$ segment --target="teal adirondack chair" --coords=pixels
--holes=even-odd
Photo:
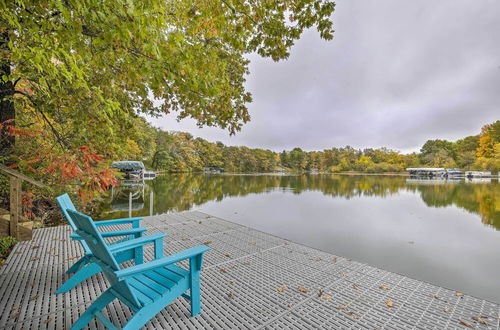
[[[190,301],[192,317],[196,315],[201,311],[200,296],[200,276],[203,253],[210,249],[205,246],[197,246],[163,258],[163,235],[155,234],[129,240],[110,246],[105,243],[103,237],[90,217],[69,209],[67,211],[77,227],[76,233],[84,239],[92,253],[90,257],[93,262],[100,265],[111,286],[100,297],[94,301],[80,317],[71,329],[80,329],[84,327],[95,317],[103,323],[108,329],[118,329],[100,311],[115,299],[118,299],[132,309],[135,313],[122,329],[139,329],[164,308],[180,296],[182,296]],[[114,255],[119,251],[126,251],[148,243],[154,243],[156,260],[122,269]],[[189,259],[189,270],[178,267],[174,264]]]
[[[67,274],[75,274],[56,290],[58,294],[67,292],[79,283],[93,275],[101,271],[101,267],[90,260],[91,252],[87,244],[77,235],[70,235],[72,239],[80,241],[85,254],[66,271]],[[122,224],[131,224],[132,228],[123,230],[102,232],[102,237],[117,237],[124,236],[124,238],[118,242],[132,238],[140,238],[147,228],[140,228],[140,222],[143,218],[126,218],[124,219],[118,219],[96,222],[96,226],[99,227]],[[68,194],[64,194],[56,198],[63,214],[75,233],[77,228],[67,211],[68,209],[77,211]],[[142,247],[139,247],[134,250],[119,253],[116,257],[119,263],[134,259],[136,264],[143,263],[143,254]],[[112,245],[117,243],[112,243]]]

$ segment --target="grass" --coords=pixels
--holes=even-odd
[[[0,267],[4,262],[7,257],[10,253],[12,249],[17,242],[17,240],[13,237],[8,236],[4,237],[0,237]]]

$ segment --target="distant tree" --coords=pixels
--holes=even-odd
[[[476,150],[476,154],[477,158],[475,162],[475,166],[480,169],[496,172],[500,171],[500,154],[498,151],[500,148],[500,120],[491,124],[483,126],[481,133],[479,137],[479,145]]]
[[[436,139],[438,140],[429,140],[421,147],[420,154],[421,162],[426,165],[439,166],[455,166],[455,151],[453,142],[442,140]]]

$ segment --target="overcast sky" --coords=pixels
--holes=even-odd
[[[306,150],[321,150],[335,146],[350,145],[357,148],[385,146],[406,152],[417,151],[426,140],[436,138],[453,140],[478,133],[483,125],[500,119],[500,0],[413,0],[339,0],[333,17],[335,32],[333,41],[321,40],[315,30],[307,31],[292,49],[290,59],[278,63],[251,55],[250,74],[247,78],[247,88],[253,95],[254,101],[248,106],[252,118],[236,136],[230,137],[227,131],[216,128],[198,128],[193,120],[187,119],[177,123],[174,114],[149,121],[165,130],[181,130],[211,141],[221,141],[228,145],[243,145],[280,151],[298,146]]]

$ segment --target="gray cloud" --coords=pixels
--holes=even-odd
[[[249,107],[252,119],[235,137],[229,137],[227,132],[216,128],[197,128],[192,120],[184,120],[178,123],[172,115],[150,121],[166,130],[183,130],[212,141],[219,140],[230,145],[243,145],[281,150],[299,146],[307,150],[320,150],[334,146],[375,147],[384,146],[405,151],[417,150],[429,138],[441,138],[453,140],[479,132],[482,125],[500,119],[500,2],[493,0],[479,0],[472,2],[463,0],[417,1],[385,0],[339,0],[333,18],[336,32],[333,40],[329,42],[322,41],[315,31],[307,31],[301,40],[296,43],[288,60],[277,63],[255,56],[250,56],[251,62],[247,88],[253,93],[254,101]]]

